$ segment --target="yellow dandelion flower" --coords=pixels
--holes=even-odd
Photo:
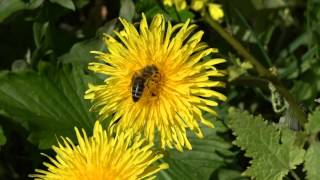
[[[221,5],[213,3],[209,3],[208,6],[209,13],[211,17],[215,20],[221,21],[220,20],[224,17],[224,13],[222,9]]]
[[[89,67],[92,71],[104,74],[108,77],[103,85],[89,85],[85,98],[93,100],[92,110],[98,110],[102,119],[112,117],[110,129],[118,132],[124,130],[132,128],[134,132],[141,131],[150,141],[154,140],[155,133],[158,133],[161,147],[175,148],[182,151],[183,147],[192,148],[186,134],[188,128],[200,138],[204,137],[198,123],[200,122],[210,127],[214,127],[212,123],[203,117],[203,111],[216,115],[215,111],[210,108],[219,104],[214,100],[225,100],[226,96],[211,89],[212,87],[225,86],[222,82],[208,79],[209,77],[222,76],[224,75],[213,66],[226,61],[222,59],[202,59],[212,53],[217,52],[217,49],[209,48],[206,43],[201,42],[203,31],[195,32],[197,25],[189,25],[190,21],[172,26],[170,22],[166,23],[163,15],[158,14],[153,19],[149,27],[145,15],[140,22],[139,31],[124,19],[120,19],[125,29],[119,33],[115,32],[118,38],[106,35],[105,42],[108,48],[108,52],[93,52],[101,62],[91,62]]]
[[[205,6],[208,0],[192,0],[191,4],[191,8],[196,11],[200,11],[200,10],[204,9]]]
[[[186,1],[184,0],[163,0],[163,4],[169,6],[175,5],[177,9],[177,10],[181,11],[180,10],[186,9],[187,5]]]
[[[98,120],[94,127],[93,137],[88,138],[84,130],[82,130],[82,135],[76,127],[75,130],[79,145],[75,145],[69,138],[62,138],[63,142],[58,144],[58,147],[53,145],[53,149],[57,154],[55,158],[48,157],[52,163],[43,163],[49,170],[44,170],[36,169],[36,173],[29,176],[33,178],[45,180],[128,180],[145,179],[154,178],[154,175],[162,169],[168,168],[168,165],[164,163],[159,165],[150,165],[162,157],[162,155],[152,152],[152,143],[149,143],[138,135],[133,139],[130,138],[132,132],[122,133],[113,137],[107,132],[103,130]]]

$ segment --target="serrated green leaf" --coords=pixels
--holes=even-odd
[[[218,135],[218,132],[222,132],[226,131],[221,122],[215,122],[216,128],[212,129],[213,128],[202,127],[203,132],[205,136],[202,140],[196,137],[190,132],[189,138],[192,145],[192,150],[188,151],[180,152],[173,150],[169,150],[165,152],[165,156],[164,161],[168,163],[170,167],[169,169],[160,172],[157,179],[170,180],[183,179],[187,180],[210,179],[210,175],[216,170],[224,166],[231,161],[234,154],[229,150],[233,145],[229,142],[228,142]]]
[[[288,174],[289,170],[295,169],[296,166],[303,162],[303,159],[305,152],[302,148],[295,145],[295,132],[288,130],[281,131],[276,127],[272,125],[268,125],[261,116],[254,117],[246,112],[241,112],[234,109],[230,109],[229,116],[230,125],[234,133],[237,137],[234,143],[246,151],[246,156],[253,158],[251,165],[243,174],[259,180],[278,180],[283,179],[284,176]]]
[[[74,126],[84,128],[91,133],[94,122],[96,119],[95,114],[89,112],[89,103],[82,98],[87,87],[88,79],[87,75],[84,74],[82,69],[74,67],[65,67],[61,70],[56,70],[51,73],[48,72],[39,74],[35,72],[14,73],[10,72],[0,76],[0,108],[6,111],[10,117],[17,120],[23,124],[27,123],[28,127],[27,127],[31,132],[29,139],[34,140],[33,142],[38,144],[40,148],[48,148],[55,142],[57,137],[62,136],[74,137]]]
[[[308,180],[319,180],[320,178],[319,168],[320,166],[320,142],[316,142],[312,144],[311,144],[307,151],[306,155],[305,160],[304,170],[306,170]]]
[[[75,11],[76,9],[75,5],[72,0],[50,0],[50,2],[58,4],[63,7],[71,10]]]
[[[120,8],[119,17],[121,17],[129,21],[130,22],[131,22],[133,17],[135,13],[135,5],[132,0],[120,0],[121,7]]]
[[[308,119],[308,123],[305,126],[306,129],[309,134],[318,134],[316,133],[320,132],[320,111],[316,111],[314,112],[310,115],[309,115]]]
[[[5,135],[4,134],[2,126],[0,126],[0,146],[1,146],[5,144],[7,140]]]

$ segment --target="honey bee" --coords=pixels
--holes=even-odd
[[[135,73],[132,77],[131,88],[132,98],[134,102],[138,102],[141,97],[145,89],[147,88],[151,95],[152,96],[156,96],[158,91],[158,87],[160,80],[160,74],[158,68],[154,65],[153,64],[147,66]]]

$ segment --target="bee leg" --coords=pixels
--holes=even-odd
[[[120,117],[114,121],[110,126],[111,127],[118,123],[120,121],[121,117]],[[114,112],[113,116],[115,114]]]
[[[118,119],[111,124],[110,127],[111,127],[117,124],[120,120],[120,118]]]

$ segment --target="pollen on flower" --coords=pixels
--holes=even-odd
[[[57,154],[55,158],[48,157],[51,162],[43,164],[49,169],[45,170],[36,169],[36,174],[29,175],[33,178],[45,180],[69,179],[78,180],[107,180],[111,179],[126,180],[132,180],[149,178],[153,178],[158,171],[169,168],[166,163],[155,165],[154,162],[163,157],[163,155],[155,153],[151,149],[154,144],[146,142],[146,140],[139,135],[131,137],[132,132],[130,131],[118,134],[114,137],[103,129],[98,120],[94,126],[93,137],[88,137],[83,129],[81,133],[76,127],[75,129],[78,141],[78,146],[68,138],[62,138],[62,142],[57,146],[53,146],[53,149]]]
[[[100,119],[111,118],[111,131],[121,132],[131,128],[135,132],[141,132],[152,143],[157,133],[162,148],[175,148],[182,151],[184,146],[191,150],[192,146],[187,137],[187,130],[194,132],[199,138],[203,137],[199,124],[203,124],[211,128],[214,124],[203,116],[204,112],[216,115],[216,113],[212,108],[218,105],[217,101],[224,101],[226,97],[212,88],[217,87],[223,87],[224,83],[214,79],[225,75],[214,66],[225,61],[224,59],[212,58],[212,54],[217,52],[217,49],[211,48],[205,43],[200,41],[203,35],[203,31],[196,31],[196,25],[190,24],[189,20],[184,23],[173,25],[170,22],[166,23],[163,15],[157,14],[149,25],[145,16],[143,15],[138,29],[132,24],[123,19],[120,19],[124,27],[121,33],[115,32],[116,38],[106,34],[105,43],[109,50],[105,52],[93,51],[99,61],[89,63],[89,69],[95,72],[104,74],[108,76],[103,85],[90,85],[84,98],[91,100],[93,104],[91,110],[99,111]]]

